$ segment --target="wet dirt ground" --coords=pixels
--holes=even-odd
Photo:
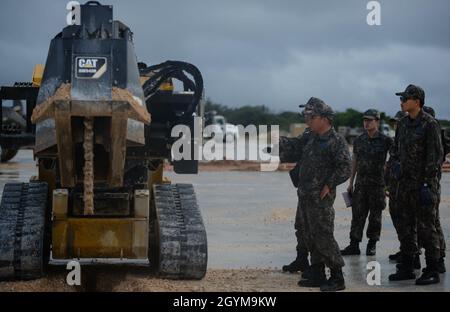
[[[295,256],[294,222],[296,202],[296,192],[289,179],[287,172],[203,171],[196,175],[177,175],[172,172],[166,174],[174,183],[179,182],[193,183],[196,191],[208,235],[208,273],[202,281],[176,281],[157,278],[146,267],[118,266],[82,267],[82,287],[68,286],[65,281],[67,272],[61,267],[52,267],[47,278],[24,282],[0,282],[0,291],[76,291],[85,290],[108,291],[315,291],[318,289],[298,288],[297,283],[301,274],[289,274],[281,272],[281,266],[290,262]],[[388,275],[395,271],[395,264],[388,260],[388,255],[397,251],[399,245],[388,211],[383,212],[383,227],[381,240],[378,244],[377,256],[369,257],[364,255],[367,239],[361,243],[362,256],[345,257],[344,273],[346,280],[347,291],[450,291],[450,273],[441,274],[441,284],[422,287],[415,286],[414,281],[388,282]],[[10,163],[0,164],[0,190],[6,182],[16,181],[28,181],[31,176],[37,174],[31,151],[21,151]],[[350,229],[351,210],[345,207],[341,194],[346,188],[346,184],[339,186],[336,203],[335,237],[342,248],[348,244],[348,233]],[[441,221],[447,241],[449,243],[450,229],[450,174],[445,172],[442,182]],[[369,286],[365,280],[368,273],[367,264],[371,261],[377,261],[381,267],[381,285]],[[447,268],[450,268],[450,262],[446,260]],[[424,266],[423,255],[421,261]]]

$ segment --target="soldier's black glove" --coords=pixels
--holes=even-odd
[[[429,186],[425,184],[421,187],[420,192],[420,202],[422,206],[428,206],[433,204],[433,195],[431,190]]]
[[[399,162],[396,161],[391,164],[391,172],[393,177],[397,180],[399,180],[401,176],[401,166]]]

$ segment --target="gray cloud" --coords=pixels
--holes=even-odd
[[[170,59],[186,60],[196,64],[204,74],[207,95],[214,100],[230,106],[265,104],[276,111],[297,109],[298,103],[306,101],[312,95],[322,97],[338,110],[353,107],[361,110],[374,106],[391,114],[399,109],[398,98],[392,94],[410,83],[418,83],[427,91],[427,101],[441,117],[450,118],[450,105],[446,105],[446,92],[449,87],[450,25],[450,2],[443,0],[381,0],[382,25],[369,27],[366,23],[366,0],[317,1],[234,0],[148,1],[143,0],[127,1],[112,0],[102,3],[114,5],[115,18],[125,22],[135,34],[135,45],[138,58],[150,64]],[[29,80],[34,63],[44,63],[50,39],[64,27],[66,13],[64,0],[23,1],[3,0],[0,15],[0,57],[1,61],[0,84],[9,84],[16,80]]]

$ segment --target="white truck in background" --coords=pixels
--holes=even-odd
[[[214,134],[215,139],[220,141],[222,138],[223,142],[237,141],[239,137],[239,131],[237,126],[226,122],[226,118],[222,115],[218,115],[215,111],[205,112],[205,122],[204,126],[212,126]],[[204,138],[212,138],[206,133],[204,133]]]

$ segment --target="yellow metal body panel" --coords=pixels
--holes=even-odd
[[[53,219],[52,244],[52,255],[54,259],[85,258],[112,258],[143,259],[147,259],[148,243],[148,220],[145,218],[69,218],[65,219]]]
[[[53,196],[52,207],[53,217],[58,218],[64,218],[67,214],[68,203],[69,197],[68,190],[66,189],[57,189],[53,190]]]
[[[158,184],[171,184],[171,180],[169,178],[165,177],[164,176],[164,164],[162,163],[153,171],[149,171],[148,182],[148,189],[151,190],[153,189],[153,185]]]
[[[148,189],[139,190],[135,190],[134,197],[134,205],[135,217],[111,217],[107,218],[99,217],[68,217],[69,194],[67,189],[57,189],[53,191],[52,220],[52,253],[53,259],[92,258],[113,258],[136,259],[148,259],[149,227],[149,193]]]
[[[168,79],[167,81],[163,82],[159,88],[159,90],[166,91],[174,91],[174,87],[172,79]],[[145,85],[143,84],[151,77],[144,76],[140,76],[140,81],[141,85]]]
[[[163,164],[160,164],[155,171],[152,171],[150,177],[149,187],[150,191],[152,189],[154,184],[161,184],[163,181]]]
[[[34,86],[40,86],[41,84],[45,66],[42,64],[36,64],[33,71],[32,81]]]
[[[174,91],[174,86],[171,80],[163,83],[162,83],[159,89],[163,91]]]

